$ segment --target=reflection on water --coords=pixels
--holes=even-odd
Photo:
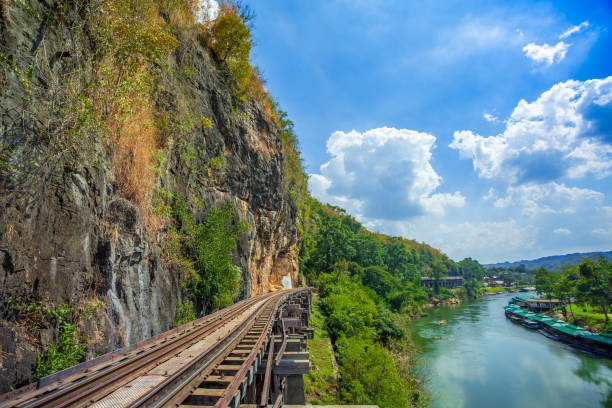
[[[612,407],[612,361],[583,354],[564,344],[550,340],[536,332],[510,322],[504,316],[503,309],[512,294],[494,296],[452,307],[443,307],[431,311],[429,316],[412,323],[411,328],[414,340],[423,350],[424,361],[431,376],[430,387],[434,396],[434,407],[497,407]],[[446,324],[438,326],[434,323],[446,319]]]

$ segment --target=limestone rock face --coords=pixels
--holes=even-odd
[[[56,105],[70,92],[65,78],[78,70],[85,79],[92,77],[92,43],[85,28],[78,24],[81,2],[64,2],[65,7],[76,7],[73,14],[65,13],[50,25],[39,18],[56,12],[54,0],[31,0],[27,9],[18,1],[0,1],[0,241],[0,392],[31,381],[37,353],[58,335],[43,324],[36,328],[22,318],[18,307],[36,302],[56,307],[64,302],[79,311],[90,310],[93,317],[81,320],[80,329],[90,340],[90,357],[138,341],[170,328],[183,292],[181,271],[167,265],[163,255],[167,239],[167,224],[151,228],[138,206],[119,194],[113,175],[113,161],[102,136],[74,140],[66,137],[68,126]],[[188,73],[189,79],[162,75],[158,80],[158,110],[171,113],[187,106],[194,116],[211,118],[213,128],[196,127],[161,148],[166,160],[156,180],[156,188],[196,198],[201,207],[192,209],[200,220],[209,208],[231,202],[236,210],[236,219],[248,222],[253,228],[240,238],[233,262],[244,271],[242,298],[263,293],[281,285],[282,278],[288,275],[295,286],[299,277],[296,251],[300,238],[296,226],[297,209],[284,195],[284,157],[278,127],[269,121],[257,102],[240,102],[239,113],[225,77],[207,49],[190,36],[175,32],[180,44],[170,57],[171,72]],[[224,168],[210,168],[211,158],[224,159]]]

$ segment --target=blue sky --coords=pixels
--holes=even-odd
[[[253,62],[262,68],[269,89],[294,121],[314,197],[342,206],[373,230],[429,243],[457,260],[470,255],[484,263],[530,258],[570,252],[612,249],[612,39],[612,4],[607,1],[574,2],[548,1],[437,1],[251,0],[247,2],[255,12]]]

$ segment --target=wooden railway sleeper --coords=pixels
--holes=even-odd
[[[184,398],[188,398],[189,392],[185,395],[184,391],[197,388],[197,384],[202,382],[206,377],[211,374],[212,369],[207,369],[207,364],[202,364],[202,369],[195,370],[192,374],[187,375],[184,380],[179,380],[183,374],[175,373],[176,380],[169,378],[153,390],[148,394],[140,398],[133,406],[165,406],[169,403],[184,401],[189,402]],[[227,351],[219,363],[221,363],[234,348],[241,342],[243,337],[252,329],[254,325],[263,321],[270,321],[271,311],[270,305],[275,304],[279,301],[278,295],[270,298],[258,311],[253,313],[254,317],[251,319],[241,328],[236,329],[237,334],[228,342],[233,344]],[[241,366],[218,364],[215,368],[215,374],[224,376],[229,375],[233,375],[240,371]],[[166,388],[170,389],[158,400],[155,394]],[[192,368],[186,367],[180,371],[186,373]],[[193,386],[189,385],[193,383],[197,381]],[[222,354],[220,350],[217,354]],[[203,372],[208,370],[208,374]],[[175,380],[177,385],[173,385]]]

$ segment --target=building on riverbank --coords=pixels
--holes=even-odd
[[[484,277],[483,280],[483,286],[486,287],[504,287],[505,285],[504,281],[502,280],[498,280],[497,276],[491,276],[489,277]]]
[[[557,299],[547,299],[535,298],[531,296],[523,294],[521,294],[512,298],[509,303],[529,310],[537,313],[542,312],[546,312],[558,307],[565,305],[566,304]]]
[[[439,286],[451,289],[459,287],[463,285],[464,281],[463,277],[459,276],[447,276],[439,279]],[[421,277],[421,285],[426,287],[431,288],[435,286],[436,278],[428,277]]]
[[[530,311],[537,312],[545,312],[564,305],[565,304],[558,299],[540,299],[532,298],[528,300],[528,307]]]
[[[529,301],[531,297],[527,295],[522,294],[517,296],[513,297],[509,303],[520,307],[529,308]]]

